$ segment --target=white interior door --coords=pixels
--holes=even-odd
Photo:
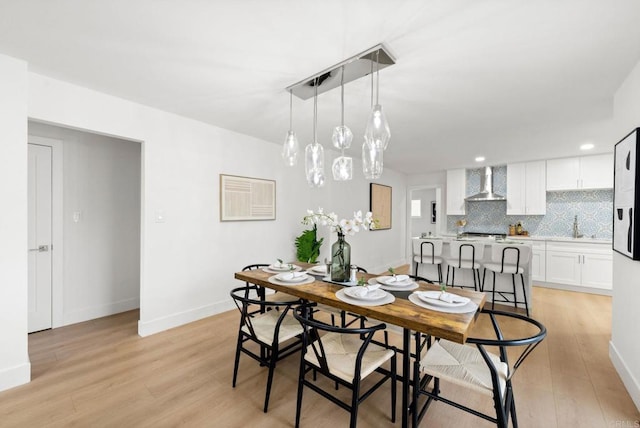
[[[28,331],[32,332],[52,328],[52,259],[51,255],[52,229],[52,147],[28,143],[28,243],[29,247],[28,296]]]

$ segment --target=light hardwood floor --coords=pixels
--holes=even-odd
[[[269,411],[264,415],[262,408],[267,370],[245,356],[241,357],[238,385],[235,389],[230,386],[238,318],[238,311],[231,311],[145,338],[137,336],[137,310],[92,321],[29,335],[29,349],[32,366],[32,383],[0,393],[0,427],[278,427],[293,426],[299,361],[297,354],[281,362],[276,370]],[[608,358],[611,318],[611,298],[534,287],[534,308],[532,316],[545,324],[549,331],[548,337],[519,371],[514,381],[520,427],[637,427],[640,416]],[[348,426],[347,413],[311,391],[305,389],[302,426]],[[473,427],[492,426],[488,422],[436,402],[429,410],[421,427]],[[359,420],[360,427],[390,427],[387,385],[374,394],[362,405]],[[475,396],[449,385],[442,385],[443,392],[464,398],[488,411],[493,407],[484,396]]]

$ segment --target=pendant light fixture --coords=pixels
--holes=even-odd
[[[299,144],[295,133],[292,126],[292,106],[293,94],[291,90],[289,90],[290,96],[290,123],[289,130],[285,139],[282,150],[282,156],[284,161],[287,166],[294,166],[297,164],[297,160],[299,148]]]
[[[362,164],[364,177],[369,180],[378,179],[381,177],[383,170],[383,154],[384,150],[382,146],[371,142],[365,132],[365,137],[362,146]],[[373,60],[370,65],[371,69],[370,75],[371,77],[371,106],[374,107],[374,88],[373,81],[374,77],[373,70]],[[367,131],[369,128],[367,125]]]
[[[353,176],[353,158],[345,155],[354,137],[351,131],[344,123],[344,84],[371,74],[371,95],[370,114],[367,122],[362,149],[363,172],[367,179],[376,179],[381,177],[383,166],[383,152],[388,146],[390,138],[389,126],[379,102],[379,70],[395,64],[395,59],[384,45],[378,44],[335,65],[287,87],[286,90],[304,100],[314,97],[313,141],[305,147],[305,175],[310,187],[322,187],[324,183],[324,150],[317,138],[317,95],[341,86],[341,125],[334,128],[332,136],[333,146],[340,151],[340,156],[333,161],[331,167],[334,180],[339,181],[351,180]],[[293,147],[292,129],[290,129],[282,152],[286,165],[294,165]],[[374,74],[373,64],[375,60],[376,66],[375,70],[378,83],[374,102],[373,82]],[[339,69],[340,79],[336,78]]]
[[[317,142],[317,93],[318,81],[317,77],[314,81],[314,105],[313,128],[313,142],[307,145],[305,149],[305,171],[308,184],[312,187],[323,187],[325,178],[324,175],[324,150],[322,145]]]
[[[379,102],[379,51],[376,54],[376,101],[372,108],[366,127],[365,134],[365,139],[367,143],[386,150],[388,146],[390,138],[390,129],[382,108]]]
[[[334,180],[339,181],[344,181],[351,180],[353,176],[353,158],[344,155],[344,151],[350,147],[353,139],[353,135],[349,127],[344,125],[344,65],[341,68],[341,125],[334,128],[332,136],[333,146],[341,151],[341,155],[334,160],[332,166],[332,171]]]

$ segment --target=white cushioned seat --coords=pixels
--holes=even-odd
[[[420,368],[423,373],[448,381],[455,384],[467,387],[486,395],[493,396],[493,387],[490,371],[480,352],[475,345],[462,345],[442,339],[433,343],[420,363]],[[492,353],[487,353],[498,371],[501,395],[504,395],[506,382],[508,374],[508,366]]]
[[[251,323],[257,339],[262,342],[269,345],[273,343],[275,327],[281,312],[276,310],[272,310],[255,316],[251,318]],[[299,322],[291,315],[286,314],[280,326],[278,339],[278,343],[282,343],[294,337],[303,333],[303,329]],[[245,325],[241,327],[243,332],[250,334],[249,328]]]
[[[443,258],[439,257],[435,257],[427,256],[422,257],[418,256],[414,256],[414,262],[418,263],[429,264],[439,264],[443,263]]]
[[[350,334],[331,333],[322,336],[322,344],[325,352],[327,363],[330,373],[352,384],[354,378],[356,357],[362,345],[362,341],[358,335]],[[374,371],[385,362],[393,357],[394,352],[373,343],[369,343],[362,360],[361,369],[361,379],[363,379]],[[314,365],[319,366],[319,363],[311,344],[307,348],[304,359]]]
[[[503,267],[502,263],[485,263],[483,267],[489,270],[500,273],[501,271],[505,274],[521,274],[524,272],[524,268],[520,266],[513,265],[507,264],[504,265],[504,270],[502,271]]]

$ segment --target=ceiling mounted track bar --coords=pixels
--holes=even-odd
[[[317,81],[317,91],[318,95],[341,86],[341,68],[344,67],[344,84],[353,81],[370,74],[372,69],[375,71],[377,67],[371,65],[378,60],[378,70],[382,70],[391,65],[395,64],[395,59],[383,44],[379,44],[371,48],[349,58],[337,64],[287,87],[286,90],[291,92],[296,96],[304,100],[314,97],[314,87]]]

